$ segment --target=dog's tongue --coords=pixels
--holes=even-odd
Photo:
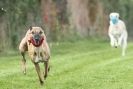
[[[34,40],[35,45],[39,45],[40,44],[40,40]]]
[[[31,42],[34,46],[39,47],[42,43],[44,39],[44,38],[39,39],[41,40],[36,40],[32,38],[31,37],[30,44]]]

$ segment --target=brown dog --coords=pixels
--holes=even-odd
[[[26,65],[25,52],[28,51],[29,55],[31,59],[31,60],[35,66],[35,68],[36,70],[41,84],[43,84],[43,78],[44,77],[45,80],[48,74],[49,67],[49,63],[50,53],[49,47],[46,40],[46,36],[45,36],[44,32],[41,27],[30,27],[30,28],[27,32],[25,36],[20,43],[19,48],[20,52],[22,56],[23,57],[21,61],[22,63],[22,69],[24,74],[26,74]],[[45,66],[45,69],[44,74],[42,78],[42,74],[41,73],[39,63],[42,62],[43,62]]]

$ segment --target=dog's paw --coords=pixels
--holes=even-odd
[[[48,75],[44,75],[44,80],[46,80],[47,76]]]
[[[26,72],[23,72],[24,75],[26,75]]]
[[[23,74],[26,75],[26,71],[23,71]]]
[[[49,72],[51,67],[49,65],[48,72]]]
[[[44,83],[41,79],[40,81],[40,85],[43,85]]]
[[[116,48],[119,46],[114,46]]]
[[[110,42],[111,47],[114,47],[114,43],[112,42]]]

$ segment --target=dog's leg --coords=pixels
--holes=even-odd
[[[47,60],[44,64],[45,68],[44,79],[46,79],[48,74],[49,69],[50,69],[48,61]]]
[[[125,36],[127,38],[125,33],[123,32],[118,39],[118,45],[121,46],[122,46],[123,43],[122,42],[124,39]]]
[[[117,48],[118,46],[118,38],[114,38],[114,47]]]
[[[23,73],[26,74],[26,61],[25,56],[25,52],[21,52],[22,57],[23,57],[21,61],[22,69]]]
[[[43,80],[41,76],[41,74],[40,67],[38,63],[34,63],[36,71],[38,75],[41,86],[43,84]]]
[[[119,36],[118,42],[118,46],[122,46],[122,42],[123,36],[121,36],[120,38]]]
[[[24,37],[21,41],[20,45],[19,46],[19,50],[23,58],[22,57],[21,64],[23,73],[26,74],[26,65],[25,52],[28,51],[27,43],[26,42],[26,38]]]
[[[125,52],[127,47],[127,37],[125,37],[124,39],[123,37],[122,49],[122,56],[125,56]]]
[[[115,45],[115,39],[112,35],[112,34],[109,33],[110,40],[110,44],[113,48]]]

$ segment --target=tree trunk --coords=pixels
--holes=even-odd
[[[71,26],[74,27],[77,31],[77,32],[81,37],[88,36],[89,32],[89,28],[90,22],[89,23],[88,12],[89,14],[87,7],[88,0],[67,0],[68,3],[67,8],[68,6],[68,10],[70,10],[70,14],[71,14],[70,18],[69,18]]]
[[[45,25],[47,35],[50,37],[52,37],[51,40],[57,39],[56,38],[56,34],[55,36],[56,28],[57,21],[56,18],[57,14],[56,11],[55,2],[54,4],[52,0],[41,0],[41,9],[43,21]]]

